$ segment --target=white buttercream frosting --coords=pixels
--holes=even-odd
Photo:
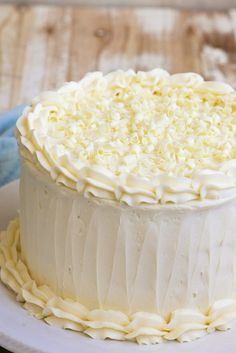
[[[82,332],[94,338],[101,339],[109,338],[119,340],[134,340],[141,344],[160,343],[163,339],[170,340],[176,339],[181,342],[189,341],[200,337],[216,329],[221,330],[227,329],[231,320],[236,317],[236,299],[224,299],[216,301],[207,311],[205,314],[196,309],[179,309],[172,312],[168,320],[158,314],[146,312],[137,312],[131,315],[127,315],[120,311],[99,309],[90,310],[80,303],[67,298],[60,297],[55,293],[46,285],[38,285],[31,276],[29,271],[22,258],[21,249],[19,238],[20,237],[19,224],[18,220],[14,220],[10,224],[7,230],[0,233],[0,254],[1,280],[17,294],[17,298],[31,314],[40,319],[44,319],[48,324],[63,328]]]
[[[130,205],[166,203],[183,203],[208,199],[226,198],[236,194],[236,144],[235,139],[236,125],[235,90],[224,83],[204,81],[201,76],[192,73],[169,75],[165,70],[158,69],[147,72],[119,71],[104,75],[100,72],[88,74],[79,82],[68,83],[57,91],[45,92],[33,100],[32,105],[26,108],[22,116],[17,123],[17,133],[21,155],[49,173],[54,180],[89,196],[123,202]]]
[[[0,264],[2,281],[16,292],[18,300],[34,315],[52,325],[83,332],[94,338],[106,339],[130,340],[145,344],[177,339],[181,342],[193,340],[217,329],[225,330],[236,315],[236,236],[236,193],[235,92],[231,87],[222,83],[207,82],[194,73],[171,75],[162,70],[136,73],[130,70],[115,72],[104,76],[100,73],[89,74],[79,82],[68,83],[56,92],[44,92],[27,107],[17,124],[17,137],[22,157],[20,189],[20,232],[18,220],[13,221],[0,236]]]

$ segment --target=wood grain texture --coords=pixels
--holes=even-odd
[[[0,0],[0,3],[16,4],[43,5],[41,4],[52,5],[71,5],[102,6],[135,6],[133,7],[142,6],[151,6],[168,7],[186,9],[193,9],[216,10],[228,9],[236,6],[236,0]]]
[[[130,68],[147,70],[157,67],[162,67],[172,72],[189,71],[198,72],[208,79],[219,79],[229,82],[236,87],[236,10],[220,12],[191,12],[180,10],[153,8],[105,8],[37,6],[14,6],[0,5],[0,110],[6,110],[18,104],[29,103],[31,99],[41,91],[58,87],[65,81],[78,80],[88,71],[99,70],[106,72],[119,68],[126,69]]]

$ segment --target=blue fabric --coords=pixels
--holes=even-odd
[[[0,187],[9,182],[19,177],[19,158],[16,140],[15,137],[15,125],[16,121],[21,114],[25,106],[19,106],[14,109],[8,112],[0,114]]]

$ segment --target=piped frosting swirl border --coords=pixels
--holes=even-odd
[[[170,320],[166,320],[161,316],[155,313],[141,312],[136,312],[131,315],[127,315],[119,311],[98,309],[90,310],[81,304],[68,298],[62,298],[58,296],[46,285],[39,286],[32,278],[25,264],[22,259],[20,245],[20,240],[19,219],[11,221],[6,231],[0,232],[0,276],[3,283],[4,283],[16,293],[18,301],[34,316],[39,319],[43,319],[48,324],[62,328],[82,332],[93,338],[100,339],[128,340],[135,341],[140,344],[153,344],[160,343],[164,340],[177,340],[180,342],[187,342],[196,339],[216,330],[225,330],[229,328],[231,320],[236,318],[236,299],[224,299],[216,301],[209,309],[207,313],[202,313],[197,310],[184,308],[176,310],[170,314]]]
[[[23,113],[22,117],[17,121],[17,139],[19,144],[21,156],[35,165],[44,172],[48,173],[55,182],[76,190],[81,193],[86,197],[94,197],[99,199],[117,201],[131,206],[164,204],[169,203],[180,204],[218,199],[224,199],[236,195],[236,159],[230,160],[222,163],[217,170],[204,169],[197,171],[192,178],[161,174],[150,180],[127,173],[123,173],[117,177],[110,171],[99,165],[87,165],[82,163],[79,170],[74,164],[67,155],[59,156],[55,160],[51,152],[47,150],[40,140],[35,129],[32,124],[33,118],[31,107],[27,107]],[[200,88],[216,94],[228,94],[235,93],[232,87],[223,83],[204,81],[201,76],[193,73],[169,75],[165,70],[157,69],[149,72],[151,77],[160,80],[167,78],[177,85],[181,84],[192,87],[196,85]],[[78,83],[83,86],[91,81],[101,77],[102,73],[96,72],[88,75]],[[53,92],[44,92],[43,97],[47,95],[53,99]],[[36,104],[40,103],[40,96],[33,101]],[[75,85],[79,84],[73,82],[68,85]],[[130,75],[135,74],[130,69]],[[63,86],[66,91],[69,86]]]

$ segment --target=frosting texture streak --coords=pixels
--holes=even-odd
[[[109,338],[119,340],[129,340],[136,341],[141,344],[160,343],[163,339],[170,340],[177,340],[181,342],[191,341],[217,329],[224,330],[230,327],[229,324],[232,319],[236,317],[236,299],[223,299],[215,302],[205,315],[196,309],[179,309],[174,311],[168,321],[158,314],[145,312],[136,312],[131,315],[127,315],[119,311],[97,309],[93,310],[89,310],[83,305],[68,298],[62,298],[56,295],[48,286],[44,285],[39,286],[31,277],[27,268],[22,259],[19,238],[19,220],[14,220],[10,224],[7,230],[0,233],[0,272],[1,280],[13,290],[17,294],[17,298],[32,315],[39,319],[44,319],[48,324],[63,328],[77,331],[81,331],[94,338],[101,339]]]

